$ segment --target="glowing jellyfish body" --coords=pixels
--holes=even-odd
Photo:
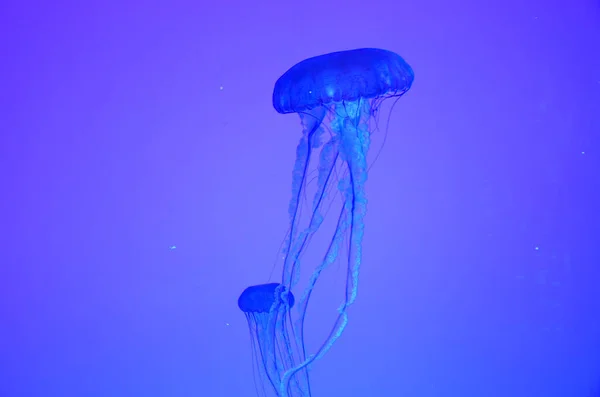
[[[266,384],[276,391],[280,389],[285,371],[297,365],[294,352],[295,340],[289,338],[293,333],[290,327],[288,314],[290,309],[294,306],[295,298],[283,285],[276,283],[269,283],[260,285],[250,286],[243,291],[238,300],[238,306],[245,314],[249,327],[253,354],[259,377],[258,381],[263,388],[265,394],[264,385]],[[308,380],[306,371],[299,371],[295,377],[295,382],[288,387],[292,392],[298,389],[308,390]]]
[[[323,205],[336,184],[342,200],[335,229],[320,263],[316,264],[301,297],[297,303],[298,317],[293,323],[289,305],[284,305],[287,322],[280,327],[273,327],[275,332],[252,336],[257,345],[274,346],[278,340],[283,340],[283,357],[273,358],[276,363],[263,359],[263,371],[269,375],[274,393],[279,397],[312,395],[308,384],[308,366],[327,352],[342,333],[348,321],[347,311],[356,298],[362,254],[362,243],[366,205],[365,184],[368,174],[367,157],[372,129],[371,120],[382,100],[391,97],[399,97],[409,90],[414,78],[413,70],[401,57],[392,52],[380,49],[367,48],[332,53],[307,59],[293,66],[276,81],[273,94],[273,106],[280,113],[298,113],[303,127],[303,134],[297,147],[292,180],[292,197],[289,204],[290,227],[284,250],[284,259],[281,283],[276,285],[284,291],[293,291],[300,277],[300,258],[314,234],[318,231],[324,219]],[[335,261],[340,251],[344,253],[346,268],[345,293],[332,329],[327,338],[313,354],[306,355],[304,340],[304,320],[309,299],[322,271]],[[306,189],[309,164],[318,155],[316,187],[306,226],[300,224],[301,199]],[[271,381],[274,376],[278,382]]]

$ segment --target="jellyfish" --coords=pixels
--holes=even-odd
[[[369,171],[367,156],[378,109],[383,100],[393,97],[399,98],[410,89],[414,78],[413,70],[399,55],[383,49],[363,48],[326,54],[301,61],[284,73],[275,84],[272,100],[275,110],[280,114],[295,113],[299,115],[302,128],[302,135],[296,149],[296,158],[292,174],[292,196],[288,205],[289,227],[282,251],[283,259],[281,281],[274,284],[277,291],[266,304],[277,298],[279,291],[291,296],[299,283],[301,270],[307,266],[300,262],[312,238],[320,229],[330,206],[326,205],[337,199],[340,203],[335,226],[321,259],[313,267],[307,282],[296,304],[296,314],[292,315],[290,300],[278,306],[281,311],[268,317],[273,323],[271,331],[254,337],[259,347],[259,355],[265,345],[269,358],[261,363],[276,397],[311,396],[308,372],[313,363],[323,357],[342,334],[348,323],[348,309],[356,301],[362,256],[362,245],[367,202],[365,187]],[[323,271],[338,259],[341,253],[344,258],[345,275],[343,297],[330,331],[315,352],[307,352],[304,340],[304,322],[311,295]],[[316,183],[311,205],[304,204],[311,163],[314,167]],[[274,346],[279,346],[279,357],[272,353]],[[272,303],[269,310],[276,310]]]
[[[287,313],[294,306],[295,296],[279,283],[270,283],[260,285],[250,286],[243,291],[238,300],[238,306],[246,316],[250,333],[253,358],[253,365],[259,370],[255,374],[255,382],[261,385],[263,394],[266,394],[265,384],[269,385],[273,391],[277,392],[280,390],[284,372],[298,364],[294,341],[290,336],[294,333],[290,329]],[[310,389],[307,371],[296,371],[292,384],[286,385],[289,395],[310,395]],[[302,394],[304,389],[309,394]]]

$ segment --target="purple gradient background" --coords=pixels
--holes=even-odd
[[[59,396],[254,396],[246,321],[235,304],[240,291],[248,285],[266,282],[286,227],[292,168],[300,129],[298,117],[277,115],[270,104],[274,80],[294,63],[312,55],[365,46],[386,48],[402,54],[415,70],[415,85],[394,109],[384,150],[366,185],[369,199],[360,290],[346,333],[312,372],[314,396],[379,396],[586,397],[600,380],[600,209],[600,5],[597,0],[553,1],[389,1],[217,2],[12,2],[1,3],[1,137],[0,397]],[[335,311],[322,309],[309,313],[309,327],[331,323]]]

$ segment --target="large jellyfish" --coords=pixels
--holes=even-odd
[[[410,89],[414,78],[413,70],[398,54],[382,49],[365,48],[326,54],[307,59],[293,66],[276,81],[273,94],[273,106],[278,113],[298,113],[302,126],[302,136],[297,147],[292,179],[292,197],[289,204],[289,229],[283,247],[283,268],[280,282],[250,287],[243,292],[238,301],[240,309],[245,312],[250,326],[253,348],[263,384],[263,393],[269,391],[279,397],[311,396],[308,373],[312,363],[322,357],[342,334],[348,322],[348,309],[355,302],[362,258],[362,244],[367,201],[365,193],[365,184],[369,170],[367,159],[371,134],[375,130],[377,110],[384,99],[401,96]],[[304,321],[310,297],[323,271],[342,256],[345,272],[343,298],[330,331],[325,339],[314,352],[307,353],[304,341]],[[296,305],[296,314],[291,311],[294,301],[292,293],[301,279],[301,259],[313,236],[321,228],[331,204],[339,200],[339,212],[321,260],[314,265]],[[315,163],[316,184],[313,188],[312,205],[302,215],[309,182],[310,166]]]

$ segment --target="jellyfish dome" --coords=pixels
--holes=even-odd
[[[348,309],[356,301],[362,257],[364,226],[367,204],[365,188],[369,169],[367,160],[372,134],[377,128],[376,117],[379,106],[386,98],[403,96],[411,87],[414,79],[413,69],[399,55],[383,49],[364,48],[330,53],[306,59],[291,67],[275,83],[272,100],[275,110],[280,114],[298,113],[302,127],[302,135],[296,149],[296,157],[292,174],[291,198],[288,205],[289,226],[282,252],[283,262],[280,282],[251,287],[241,294],[238,304],[248,319],[252,333],[260,336],[257,344],[262,352],[262,366],[272,390],[277,397],[312,397],[309,381],[308,370],[331,349],[348,324]],[[325,339],[314,351],[307,351],[304,341],[304,327],[307,309],[313,291],[323,271],[336,261],[344,263],[342,300]],[[305,264],[303,255],[317,232],[328,227],[321,227],[333,204],[337,204],[337,218],[332,218],[332,231],[327,235],[325,251],[317,257],[317,262]],[[302,273],[307,276],[302,293],[297,292]],[[311,185],[312,203],[305,199],[311,180],[316,180],[315,185]],[[290,310],[295,302],[295,314]],[[296,292],[297,300],[293,298],[292,291]]]
[[[269,283],[260,285],[250,286],[243,291],[238,300],[238,306],[247,316],[252,317],[264,313],[269,313],[276,310],[281,306],[287,305],[291,308],[296,300],[291,292],[286,293],[285,288],[277,283]]]
[[[300,62],[292,67],[277,80],[273,93],[273,105],[276,111],[283,114],[288,113],[297,113],[343,101],[356,101],[362,98],[367,99],[385,96],[400,96],[410,89],[414,79],[413,69],[398,55],[390,51],[372,48],[364,48],[354,50],[335,52],[310,58]]]

